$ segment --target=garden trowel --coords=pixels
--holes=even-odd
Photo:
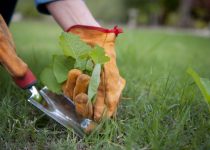
[[[59,123],[65,127],[68,128],[73,128],[80,137],[84,136],[84,134],[89,132],[94,125],[93,121],[89,119],[85,119],[78,115],[77,114],[75,110],[75,106],[71,99],[70,99],[64,95],[62,95],[56,94],[50,91],[45,87],[39,91],[37,90],[35,86],[30,87],[29,89],[32,94],[30,98],[28,100],[29,102]]]
[[[50,92],[46,87],[40,90],[35,87],[36,78],[25,63],[18,57],[15,51],[15,45],[13,41],[12,36],[4,20],[0,14],[0,64],[3,65],[10,74],[18,86],[23,89],[30,91],[31,95],[28,101],[46,114],[62,125],[67,128],[73,128],[80,137],[82,137],[94,125],[93,121],[89,120],[90,119],[83,118],[76,114],[75,107],[74,103],[70,99],[64,95],[60,95]]]

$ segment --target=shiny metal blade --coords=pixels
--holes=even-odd
[[[35,87],[32,87],[30,90],[32,94],[30,98],[28,100],[29,102],[42,111],[50,117],[62,125],[67,128],[73,128],[80,137],[83,137],[85,133],[84,131],[86,127],[90,124],[91,120],[82,118],[76,114],[75,107],[75,106],[71,100],[65,96],[63,95],[59,95],[51,92],[46,88],[44,88],[38,92]],[[39,92],[46,102],[38,102],[37,99]]]

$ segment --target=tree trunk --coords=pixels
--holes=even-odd
[[[178,24],[180,27],[190,27],[191,25],[191,20],[192,22],[190,13],[192,6],[192,4],[193,0],[181,0],[180,6],[179,9],[180,20]]]

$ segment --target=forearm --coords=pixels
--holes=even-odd
[[[93,17],[89,10],[85,4],[82,0],[59,0],[61,1],[57,1],[46,4],[46,6],[48,10],[63,30],[67,30],[70,27],[77,24],[81,25],[98,26],[98,27],[100,26],[97,22]]]

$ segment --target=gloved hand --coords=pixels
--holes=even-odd
[[[8,71],[13,77],[21,77],[26,73],[28,68],[26,64],[16,55],[14,41],[13,43],[12,36],[9,31],[1,15],[0,16],[0,62]]]
[[[36,82],[36,78],[35,77],[28,67],[27,64],[22,61],[17,55],[15,51],[15,45],[13,41],[11,33],[10,33],[4,20],[0,14],[0,64],[4,66],[13,78],[16,83],[19,87],[24,89],[27,88],[32,85]]]
[[[63,87],[63,91],[65,95],[69,96],[75,103],[77,112],[84,117],[87,117],[93,119],[98,122],[103,117],[111,117],[115,114],[120,98],[121,93],[125,85],[126,81],[120,76],[119,71],[117,67],[116,60],[116,54],[114,46],[116,37],[122,31],[116,27],[111,30],[98,27],[85,26],[77,25],[72,27],[67,31],[80,36],[81,40],[92,46],[98,45],[104,48],[106,55],[110,57],[110,61],[104,64],[101,74],[101,81],[97,92],[96,99],[94,103],[87,103],[88,101],[87,90],[90,78],[88,75],[83,74],[80,70],[74,69],[69,72],[67,80]]]

